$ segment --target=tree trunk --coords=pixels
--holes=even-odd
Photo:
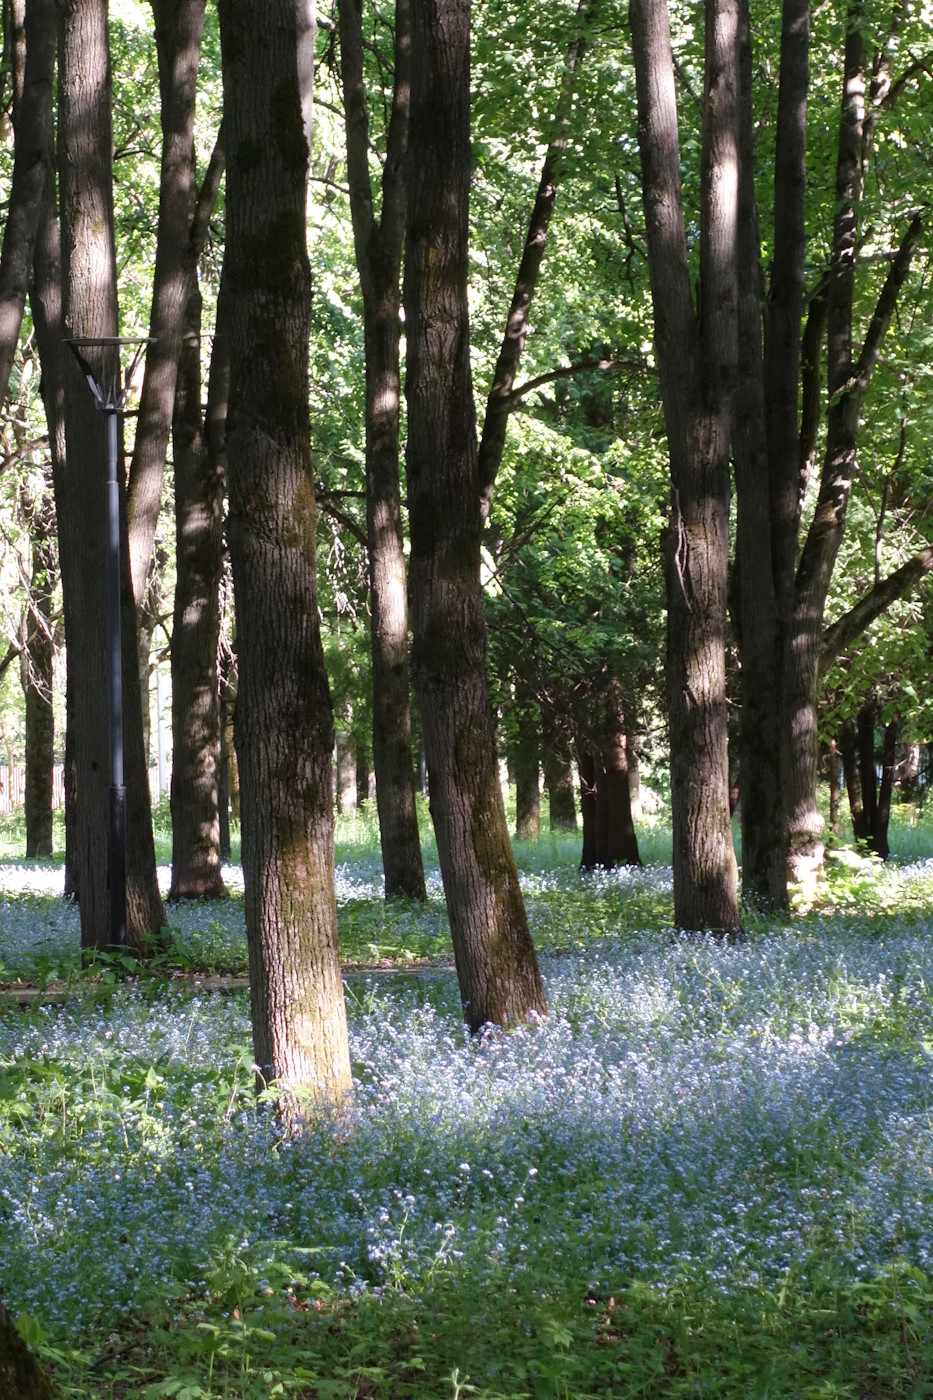
[[[694,313],[685,239],[675,87],[667,6],[651,0],[632,0],[631,17],[638,101],[638,120],[656,343],[671,469],[671,518],[667,533],[665,570],[668,613],[667,683],[670,726],[675,922],[682,928],[727,931],[739,928],[737,873],[729,813],[725,670],[726,581],[729,541],[729,454],[731,431],[731,387],[736,371],[737,248],[736,172],[737,168],[738,0],[708,0],[706,7],[706,64],[700,226],[701,309]]]
[[[21,1339],[12,1320],[0,1301],[0,1392],[5,1400],[54,1400],[57,1394],[30,1350]]]
[[[10,375],[18,342],[29,281],[33,273],[34,251],[46,188],[52,170],[53,130],[53,85],[55,61],[55,0],[12,0],[7,16],[11,31],[6,38],[14,52],[14,95],[12,117],[15,137],[13,173],[6,206],[0,269],[0,404],[6,399]]]
[[[346,730],[338,729],[336,733],[336,804],[338,814],[344,816],[352,814],[356,808],[356,760],[350,733]]]
[[[302,1099],[338,1104],[351,1090],[351,1074],[337,936],[334,879],[332,776],[333,718],[319,628],[314,539],[316,510],[309,447],[308,355],[311,291],[305,229],[310,130],[303,83],[308,10],[302,0],[220,0],[220,18],[227,150],[227,236],[225,270],[230,299],[230,388],[227,447],[230,508],[228,534],[236,603],[238,674],[236,741],[243,795],[242,838],[254,1050],[260,1081],[274,1084],[279,1113],[295,1126]]]
[[[228,345],[224,327],[227,298],[221,286],[216,331],[212,347],[206,418],[202,416],[200,359],[202,303],[194,263],[204,243],[222,179],[224,160],[222,138],[218,138],[198,199],[189,234],[187,263],[188,321],[179,359],[173,418],[176,537],[176,589],[171,651],[173,758],[171,795],[173,848],[170,899],[223,897],[220,794],[222,748],[219,669],[220,589],[223,555],[223,499],[224,495],[223,430],[228,389]],[[225,832],[229,859],[229,824]]]
[[[369,755],[365,741],[357,740],[355,748],[355,758],[356,770],[355,774],[356,796],[356,807],[358,811],[364,811],[369,798],[370,778]]]
[[[540,833],[540,798],[539,729],[537,714],[530,708],[527,697],[519,705],[516,718],[517,730],[512,748],[516,790],[516,839],[537,841]]]
[[[738,575],[737,628],[741,657],[740,766],[743,799],[741,805],[743,901],[753,908],[787,909],[787,837],[783,788],[783,714],[779,699],[782,679],[771,528],[771,497],[762,354],[760,241],[755,197],[751,35],[747,0],[740,5],[740,119],[739,123],[738,358],[733,445],[737,506],[736,566]]]
[[[206,0],[152,0],[159,74],[162,145],[158,226],[148,347],[128,487],[129,547],[131,576],[137,608],[141,605],[147,584],[157,521],[161,506],[165,460],[172,420],[177,370],[189,294],[189,269],[193,270],[190,230],[196,195],[194,128],[198,69]]]
[[[874,851],[885,862],[890,855],[889,834],[889,826],[896,760],[896,750],[899,731],[899,719],[895,716],[884,730],[882,749],[882,767],[880,787],[876,808],[874,829],[872,834]]]
[[[795,741],[786,794],[790,835],[789,879],[807,886],[820,871],[823,859],[823,821],[816,800],[818,746],[817,693],[823,619],[830,584],[844,530],[848,502],[857,467],[858,432],[863,403],[922,228],[920,217],[913,219],[892,262],[858,357],[853,351],[853,316],[859,209],[864,183],[863,158],[867,65],[861,6],[854,2],[848,12],[836,174],[836,207],[827,312],[827,387],[829,400],[825,454],[818,501],[797,569],[787,694],[788,722]]]
[[[77,798],[76,841],[76,880],[80,895],[82,948],[104,948],[110,945],[107,836],[109,825],[110,740],[108,711],[99,698],[108,693],[109,658],[106,629],[105,579],[106,466],[108,457],[105,416],[97,410],[77,364],[64,362],[65,418],[68,465],[56,503],[63,591],[73,602],[65,607],[66,642],[73,680]],[[112,193],[111,79],[106,0],[59,0],[59,160],[65,332],[72,337],[116,336],[118,329]],[[125,496],[121,493],[121,613],[127,844],[127,946],[143,956],[165,922],[157,884],[147,776],[143,749],[135,613],[129,581],[125,528]],[[119,375],[115,351],[86,348],[86,357],[101,380],[113,380]]]
[[[544,782],[548,797],[548,820],[550,830],[576,831],[577,825],[570,740],[564,719],[544,705],[541,712],[543,749],[542,758]]]
[[[52,855],[53,818],[54,723],[52,705],[54,650],[52,607],[56,578],[56,565],[52,503],[50,494],[46,499],[27,499],[24,503],[32,547],[32,568],[29,609],[25,619],[21,670],[25,701],[25,817],[27,858],[47,857]]]
[[[206,441],[201,409],[201,298],[195,277],[189,279],[189,321],[176,379],[173,427],[177,570],[171,654],[173,761],[171,787],[172,835],[172,876],[169,898],[221,898],[226,893],[221,872],[219,796],[219,773],[221,749],[218,650],[220,627],[219,589],[223,554],[223,471]],[[217,376],[211,373],[211,387],[216,390]]]
[[[598,862],[598,816],[597,771],[596,762],[592,753],[581,749],[578,755],[578,770],[580,782],[580,802],[582,821],[582,847],[580,868],[584,870],[594,870]]]
[[[841,771],[839,747],[835,739],[830,742],[828,756],[828,773],[830,796],[830,829],[834,835],[838,836],[839,803]]]
[[[415,801],[411,731],[408,612],[399,473],[399,419],[401,388],[399,363],[401,258],[404,235],[411,55],[410,16],[408,0],[396,0],[394,93],[382,179],[381,215],[376,219],[369,169],[369,127],[364,79],[361,0],[339,0],[342,81],[346,119],[348,175],[356,254],[363,302],[366,386],[366,483],[373,681],[373,757],[386,897],[427,899]]]
[[[30,292],[30,305],[41,369],[41,389],[48,428],[55,500],[59,502],[64,495],[66,449],[64,395],[64,328],[62,318],[62,289],[60,243],[57,208],[54,154],[50,129],[48,135],[50,146],[46,163],[47,179],[35,244],[33,276]],[[66,689],[65,778],[65,858],[64,891],[68,898],[77,894],[77,820],[74,745],[74,684],[66,647]],[[63,588],[66,638],[74,605],[71,591]],[[54,6],[50,6],[47,21],[55,28]]]
[[[608,869],[621,865],[642,866],[632,815],[629,784],[627,740],[622,719],[619,715],[617,728],[603,748],[601,754],[601,776],[605,797],[605,806],[599,801],[600,778],[597,776],[597,807],[606,830],[600,832],[599,847],[599,863]]]
[[[547,1008],[509,839],[499,779],[495,730],[486,672],[487,638],[480,579],[480,513],[467,303],[470,75],[469,66],[470,0],[416,0],[413,8],[410,176],[405,298],[407,344],[408,472],[411,548],[410,576],[414,638],[413,667],[430,773],[431,804],[465,1016],[473,1032],[489,1021],[505,1027]]]

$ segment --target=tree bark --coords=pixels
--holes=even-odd
[[[53,836],[54,722],[52,704],[54,653],[52,606],[57,573],[52,500],[50,492],[44,499],[28,496],[24,503],[32,550],[32,564],[29,606],[24,621],[24,643],[21,655],[21,671],[25,702],[25,794],[26,858],[51,857]]]
[[[336,924],[331,779],[333,720],[318,619],[314,538],[316,513],[309,447],[308,355],[311,291],[305,232],[309,147],[302,54],[307,11],[302,0],[221,0],[220,15],[227,150],[227,237],[225,269],[230,299],[230,386],[227,451],[230,502],[228,536],[235,592],[239,681],[235,740],[242,784],[242,839],[254,1051],[261,1082],[272,1083],[280,1114],[294,1125],[304,1096],[320,1103],[340,1103],[352,1087]]]
[[[356,785],[356,759],[350,732],[344,729],[338,729],[336,733],[336,805],[338,814],[342,816],[350,815],[355,811],[357,794]]]
[[[56,498],[63,591],[73,602],[65,607],[65,624],[74,700],[76,786],[76,881],[80,896],[82,948],[104,948],[110,945],[107,832],[110,771],[109,716],[99,697],[108,693],[104,542],[105,538],[107,449],[105,415],[97,410],[76,363],[63,362],[67,470]],[[59,154],[64,322],[69,337],[117,336],[118,328],[112,192],[111,77],[106,0],[58,0],[59,40]],[[127,947],[144,956],[165,923],[157,882],[142,728],[135,612],[130,585],[126,541],[125,496],[121,493],[121,602],[125,773],[127,794]],[[100,379],[113,379],[119,374],[115,350],[86,348],[86,357]]]
[[[376,216],[369,170],[369,127],[363,69],[362,0],[339,0],[339,16],[342,78],[346,121],[348,175],[356,257],[363,303],[366,388],[366,485],[373,680],[373,757],[386,897],[427,899],[415,801],[411,729],[408,612],[399,469],[401,257],[404,237],[411,56],[409,0],[396,0],[394,92],[381,185],[381,211]]]
[[[171,652],[173,761],[171,787],[172,835],[172,875],[169,899],[223,897],[226,892],[221,873],[219,798],[219,773],[221,749],[218,650],[220,627],[219,589],[222,566],[224,474],[205,437],[201,406],[201,295],[193,276],[189,281],[189,322],[176,378],[173,426],[177,570]]]
[[[613,722],[600,754],[601,762],[597,771],[597,805],[602,827],[597,840],[599,862],[604,868],[611,869],[619,865],[642,866],[632,814],[629,780],[628,757],[628,744],[623,714],[614,692],[610,698]],[[605,793],[604,803],[600,801],[601,788]]]
[[[671,469],[671,515],[666,542],[666,591],[668,610],[668,705],[670,722],[675,922],[682,928],[729,931],[740,927],[736,865],[729,814],[725,670],[726,581],[729,541],[729,459],[732,395],[736,371],[737,105],[738,0],[710,0],[706,7],[706,64],[700,226],[701,312],[694,311],[686,252],[674,74],[667,6],[654,0],[632,0],[631,17],[638,104],[638,120],[656,343]]]
[[[220,626],[220,586],[223,558],[224,467],[222,422],[226,411],[228,346],[224,328],[226,296],[221,285],[215,337],[212,348],[206,415],[201,414],[201,299],[195,268],[220,188],[225,158],[220,134],[199,194],[189,233],[187,262],[188,322],[181,349],[176,380],[173,419],[176,537],[176,580],[171,650],[173,758],[171,790],[172,828],[172,876],[169,898],[220,898],[226,894],[221,873],[220,789],[221,723],[218,657]]]
[[[194,127],[198,69],[206,0],[152,0],[159,75],[162,146],[158,227],[149,333],[152,343],[148,346],[128,486],[129,547],[131,575],[136,605],[140,607],[146,588],[162,494],[165,459],[171,429],[177,372],[193,262],[190,229],[197,191],[194,140]]]
[[[412,99],[405,300],[407,344],[408,472],[411,543],[410,576],[414,638],[413,666],[430,776],[431,803],[464,1013],[473,1032],[488,1022],[507,1026],[547,1008],[509,839],[499,779],[495,732],[486,671],[487,638],[480,581],[480,514],[467,304],[470,74],[469,64],[470,0],[414,0],[412,34]]]
[[[540,797],[539,728],[535,712],[529,708],[529,697],[520,697],[516,720],[517,729],[512,749],[515,774],[516,794],[516,839],[537,841],[540,833]]]
[[[818,678],[822,679],[835,663],[876,619],[880,616],[896,601],[910,593],[925,576],[933,570],[933,548],[927,547],[883,580],[879,580],[851,609],[823,631],[819,657]]]
[[[15,52],[26,48],[21,72],[14,75],[13,125],[15,142],[13,171],[5,217],[0,267],[0,403],[5,401],[20,332],[27,291],[33,271],[35,243],[48,180],[52,169],[53,131],[53,87],[56,39],[54,0],[13,0],[9,13],[12,34],[8,37]]]

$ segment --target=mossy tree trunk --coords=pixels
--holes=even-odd
[[[332,789],[333,714],[320,635],[315,566],[316,505],[311,472],[308,368],[311,290],[305,230],[310,130],[306,74],[310,59],[307,4],[293,0],[223,0],[219,7],[227,152],[227,240],[224,275],[230,285],[230,392],[226,442],[230,510],[228,532],[236,606],[238,673],[236,743],[242,789],[242,840],[254,1052],[261,1080],[275,1083],[279,1112],[292,1121],[304,1097],[330,1105],[344,1100],[352,1085],[336,923]]]
[[[481,521],[467,303],[470,76],[470,0],[415,0],[413,7],[409,209],[405,288],[407,344],[408,472],[411,543],[410,577],[414,639],[413,666],[430,777],[430,797],[465,1018],[474,1032],[487,1022],[507,1026],[547,1007],[510,843],[499,778],[496,738],[486,670],[487,638],[479,573]]]

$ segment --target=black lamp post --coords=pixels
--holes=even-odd
[[[120,615],[120,494],[123,484],[118,468],[119,446],[119,418],[124,413],[130,381],[147,342],[139,338],[100,337],[70,339],[68,343],[87,381],[97,407],[106,416],[108,448],[106,602],[109,660],[111,777],[109,800],[108,875],[111,948],[123,947],[126,939],[126,790],[124,780],[121,625]],[[98,378],[83,352],[94,349],[109,351],[110,373]],[[119,352],[126,344],[136,347],[126,378],[126,386],[121,389]]]

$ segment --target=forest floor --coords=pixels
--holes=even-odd
[[[76,911],[61,898],[61,864],[17,861],[14,830],[0,830],[0,987],[61,993],[58,1002],[0,1005],[0,1294],[66,1397],[302,1397],[306,1400],[537,1400],[609,1397],[918,1396],[933,1394],[933,825],[900,813],[888,867],[839,851],[819,910],[779,920],[750,919],[747,940],[729,946],[672,932],[670,870],[663,831],[641,833],[647,868],[581,876],[572,836],[517,848],[529,915],[545,976],[551,1016],[532,1027],[470,1039],[462,1025],[440,882],[430,853],[429,905],[383,905],[373,828],[365,821],[343,829],[338,850],[338,902],[355,1082],[355,1104],[340,1120],[311,1123],[301,1141],[284,1140],[254,1102],[248,994],[237,985],[211,991],[207,978],[241,982],[247,964],[240,877],[231,866],[229,900],[171,909],[173,952],[146,976],[114,959],[81,969]]]

